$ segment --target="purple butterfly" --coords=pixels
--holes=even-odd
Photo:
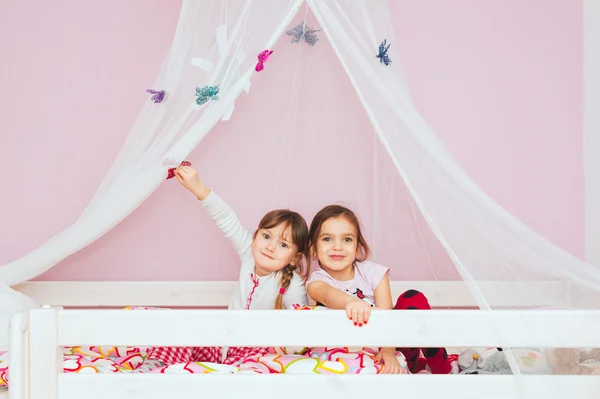
[[[151,98],[151,100],[155,103],[159,103],[163,101],[165,97],[166,92],[167,91],[163,90],[158,91],[150,89],[145,90],[150,94],[154,94],[153,95]]]

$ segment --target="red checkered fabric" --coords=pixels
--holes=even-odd
[[[269,353],[269,349],[260,347],[232,347],[228,350],[226,359],[222,361],[222,347],[156,347],[151,350],[147,357],[147,360],[158,360],[167,365],[192,362],[206,362],[221,363],[229,365],[234,365],[239,363],[249,357],[256,357],[265,355]]]
[[[269,352],[269,348],[257,347],[232,347],[228,349],[227,357],[223,363],[229,365],[235,365],[250,357],[255,357],[267,355]]]
[[[167,365],[192,362],[208,362],[221,363],[222,359],[222,349],[219,347],[156,347],[151,350],[147,357],[148,360],[154,359],[162,362]]]

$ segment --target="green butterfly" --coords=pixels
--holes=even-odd
[[[197,96],[196,102],[198,105],[202,105],[210,100],[219,100],[218,94],[220,89],[219,85],[214,86],[206,86],[201,88],[197,87],[196,90],[196,98]]]

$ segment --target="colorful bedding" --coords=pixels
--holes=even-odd
[[[153,370],[152,373],[182,373],[203,374],[216,373],[235,374],[239,373],[268,374],[278,373],[299,374],[376,374],[381,372],[381,366],[373,361],[376,352],[369,348],[313,348],[301,354],[289,354],[281,348],[272,348],[272,354],[245,359],[241,364],[234,366],[204,362],[176,364]],[[115,347],[93,346],[87,347],[78,346],[64,348],[64,373],[130,373],[135,371],[143,362],[147,354],[148,347]],[[7,363],[8,351],[0,351],[0,386],[7,386],[9,380]],[[397,357],[402,367],[403,373],[407,373],[405,360],[401,354]]]
[[[122,347],[102,347],[98,346],[86,347],[77,346],[63,348],[64,360],[64,373],[97,373],[120,372],[131,372],[137,368],[143,361],[146,355],[146,348]],[[0,386],[7,386],[9,381],[8,362],[8,351],[0,351]]]
[[[5,387],[7,386],[8,376],[7,377],[8,371],[8,352],[9,351],[0,349],[0,387]]]
[[[267,355],[247,358],[238,365],[234,366],[229,366],[212,363],[198,362],[172,365],[151,371],[154,373],[179,373],[183,372],[192,373],[224,373],[287,374],[377,374],[382,371],[382,366],[375,363],[373,359],[376,353],[372,348],[358,348],[332,347],[330,348],[312,348],[302,351],[304,353],[292,353],[281,348],[271,348],[271,354]],[[404,374],[408,373],[406,362],[402,354],[398,352],[397,356]]]

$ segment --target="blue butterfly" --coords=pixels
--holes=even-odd
[[[389,58],[387,53],[389,48],[392,45],[390,44],[389,43],[386,47],[387,39],[386,39],[380,44],[379,49],[379,54],[375,57],[380,59],[380,63],[382,63],[386,65],[386,66],[390,64],[392,62]]]
[[[207,86],[200,88],[196,87],[196,95],[197,97],[196,102],[198,105],[202,105],[210,100],[219,100],[218,94],[220,89],[218,84],[215,86]]]
[[[304,37],[304,41],[311,46],[314,46],[319,39],[315,36],[315,33],[321,30],[316,30],[312,29],[303,23],[299,24],[290,30],[286,31],[286,35],[292,36],[291,42],[298,44]]]

